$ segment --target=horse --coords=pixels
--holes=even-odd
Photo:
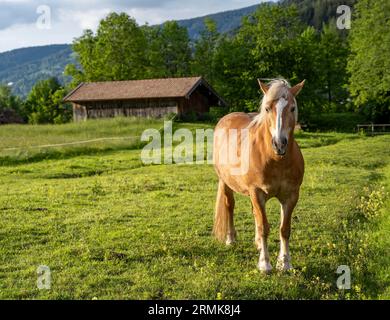
[[[270,228],[266,213],[266,202],[275,196],[279,201],[281,206],[280,239],[280,250],[276,266],[278,270],[285,271],[292,269],[289,247],[292,214],[299,198],[299,193],[304,174],[304,160],[299,147],[294,138],[294,129],[297,122],[298,112],[296,97],[304,86],[305,80],[292,87],[283,79],[276,79],[267,84],[257,80],[263,95],[260,107],[259,113],[251,114],[240,112],[231,113],[223,117],[217,124],[214,132],[213,155],[214,167],[219,179],[214,221],[213,233],[216,239],[229,245],[235,242],[236,234],[233,215],[235,203],[234,192],[250,197],[255,223],[255,244],[260,253],[258,267],[263,273],[270,273],[272,269],[267,244]],[[232,153],[236,161],[226,161],[226,153]],[[235,132],[234,138],[229,140],[230,132]],[[237,174],[238,168],[246,168]],[[235,143],[238,148],[232,148]]]

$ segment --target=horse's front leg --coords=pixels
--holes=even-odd
[[[266,210],[265,206],[266,198],[264,193],[260,190],[254,190],[250,192],[250,196],[252,204],[255,221],[256,229],[256,239],[255,239],[257,247],[260,251],[260,255],[258,267],[262,272],[269,273],[272,269],[272,267],[269,260],[269,256],[267,244],[267,240],[270,230],[269,224],[266,215]]]
[[[291,230],[291,222],[292,214],[298,200],[299,192],[297,191],[289,196],[289,197],[281,201],[281,213],[280,236],[280,252],[278,258],[277,265],[277,269],[282,271],[286,271],[294,268],[291,263],[291,259],[289,249],[289,241]]]

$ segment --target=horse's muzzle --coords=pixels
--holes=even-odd
[[[282,137],[278,138],[273,137],[272,140],[272,147],[276,154],[280,156],[284,156],[286,153],[288,143],[288,139],[286,137]]]

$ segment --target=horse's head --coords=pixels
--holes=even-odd
[[[305,80],[291,88],[286,80],[274,80],[268,85],[265,84],[258,80],[261,89],[264,95],[264,97],[261,105],[260,116],[261,121],[265,123],[271,134],[272,138],[272,147],[275,153],[280,156],[284,156],[286,153],[289,140],[292,136],[297,120],[298,110],[295,98],[303,87]]]

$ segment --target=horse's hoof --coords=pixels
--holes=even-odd
[[[225,246],[230,246],[234,244],[235,243],[235,239],[227,239],[225,243],[227,245]]]
[[[270,274],[272,271],[272,267],[270,263],[268,262],[261,261],[260,263],[259,261],[258,268],[260,271],[261,272],[265,274]]]
[[[236,242],[236,238],[235,233],[233,234],[228,234],[226,238],[226,242],[225,242],[227,246],[231,246],[232,245]]]
[[[279,257],[277,261],[276,267],[278,271],[285,272],[292,270],[293,268],[292,263],[291,265],[290,258],[288,257]]]

